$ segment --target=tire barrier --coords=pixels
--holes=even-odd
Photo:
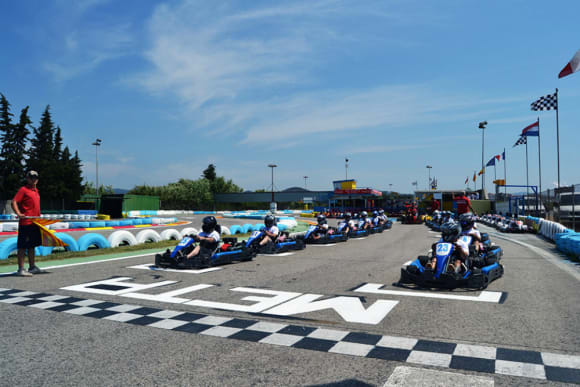
[[[106,223],[103,221],[91,221],[93,222],[89,222],[89,227],[92,228],[99,228],[106,227]]]
[[[182,238],[188,235],[194,235],[198,234],[199,231],[196,229],[192,227],[188,227],[183,229],[180,231],[180,237]]]
[[[14,238],[9,238],[0,243],[0,258],[1,260],[6,259],[8,258],[11,252],[17,250],[17,237],[12,237]]]
[[[131,232],[124,230],[116,231],[109,235],[107,239],[111,247],[117,247],[121,245],[128,245],[132,246],[138,243],[135,237]]]
[[[257,223],[259,224],[255,224],[252,228],[252,231],[259,231],[263,228],[265,228],[265,225],[263,224]]]
[[[231,235],[240,234],[242,233],[242,227],[239,225],[232,225],[234,226],[230,226],[230,231]]]
[[[78,229],[85,228],[89,228],[89,222],[72,222],[68,224],[71,229]]]
[[[60,239],[68,245],[65,248],[66,251],[79,251],[78,243],[73,237],[65,233],[54,233],[55,236]],[[52,254],[54,247],[50,246],[40,246],[35,249],[37,255],[44,256]]]
[[[181,234],[175,229],[165,229],[167,230],[163,230],[160,235],[161,235],[162,240],[178,240],[178,242],[181,238]]]
[[[231,235],[231,232],[229,228],[225,226],[221,226],[221,234],[224,235]]]
[[[70,227],[68,222],[58,222],[53,224],[52,224],[47,227],[51,230],[60,230],[69,229],[69,227]]]
[[[16,232],[18,229],[18,223],[16,222],[8,222],[3,224],[3,228],[2,231],[5,232]]]
[[[95,246],[102,249],[111,247],[107,239],[103,236],[99,234],[95,233],[89,233],[83,235],[78,239],[77,243],[79,251],[85,251],[91,246]]]
[[[142,225],[143,223],[142,219],[133,219],[132,221],[133,225]]]
[[[242,233],[244,233],[244,234],[249,232],[253,230],[253,225],[251,224],[244,224],[242,227]]]
[[[137,233],[136,238],[138,244],[146,243],[148,242],[152,242],[156,243],[160,241],[161,241],[161,236],[154,230],[149,229],[147,230],[143,230]]]
[[[119,223],[120,226],[130,226],[132,225],[132,221],[130,220],[121,220]]]
[[[278,224],[278,228],[280,231],[284,231],[288,229],[288,226],[287,225],[282,223],[283,224]]]

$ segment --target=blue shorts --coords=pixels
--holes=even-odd
[[[41,245],[41,237],[40,228],[34,224],[32,225],[20,225],[18,230],[17,249],[24,249],[33,248]]]

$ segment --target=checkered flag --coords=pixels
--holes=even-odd
[[[520,137],[513,146],[514,147],[518,146],[519,145],[527,144],[527,136],[520,136]]]
[[[544,96],[543,96],[531,104],[531,110],[533,111],[556,110],[557,110],[557,93],[556,93],[548,95]]]

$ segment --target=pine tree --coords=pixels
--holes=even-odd
[[[48,105],[42,115],[39,127],[34,129],[29,152],[29,158],[27,164],[28,170],[36,170],[40,176],[38,187],[42,197],[46,199],[61,199],[62,188],[60,186],[61,173],[56,166],[54,155],[54,134],[55,130],[50,111],[50,106]]]
[[[3,164],[5,168],[2,172],[5,179],[4,189],[7,195],[14,194],[21,185],[25,174],[25,163],[26,145],[30,131],[29,127],[31,123],[28,113],[28,105],[21,112],[18,124],[12,126],[13,128],[10,138],[10,145],[7,150]]]
[[[54,137],[53,148],[53,156],[55,160],[57,160],[61,159],[62,147],[63,143],[61,133],[61,127],[57,126]]]
[[[13,115],[10,111],[10,104],[3,94],[0,93],[0,140],[2,143],[0,150],[0,190],[3,199],[7,199],[11,193],[8,190],[6,186],[6,177],[8,176],[9,168],[7,160],[7,156],[9,155],[12,142],[13,132],[13,125],[11,119]]]

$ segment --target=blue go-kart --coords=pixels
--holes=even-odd
[[[307,230],[305,234],[303,239],[305,243],[310,244],[327,244],[331,243],[344,242],[348,240],[349,236],[343,233],[336,229],[329,227],[327,231],[317,226],[311,225]]]
[[[301,239],[290,238],[288,233],[284,232],[279,235],[275,242],[269,242],[261,246],[260,243],[266,235],[263,229],[261,230],[252,232],[245,245],[246,248],[253,251],[257,254],[259,253],[266,254],[276,254],[293,250],[301,250],[305,248],[305,242]]]
[[[231,263],[237,261],[251,261],[256,255],[255,251],[246,247],[245,243],[241,243],[237,242],[237,238],[224,238],[223,243],[214,249],[201,247],[199,254],[189,259],[185,258],[197,245],[195,239],[190,236],[185,236],[171,252],[168,248],[163,254],[157,254],[155,257],[155,266],[162,268],[185,269],[197,269],[204,268]]]
[[[465,259],[459,272],[454,269],[454,263],[458,254],[454,245],[441,240],[435,244],[432,254],[436,257],[436,266],[433,270],[428,266],[431,256],[420,256],[416,259],[405,263],[401,269],[401,276],[398,285],[411,284],[426,288],[445,288],[449,289],[460,288],[467,288],[484,289],[494,280],[503,276],[504,269],[500,262],[503,252],[499,246],[488,245],[484,253],[476,254],[474,248],[470,247],[470,256]],[[471,242],[471,236],[462,236],[466,241]]]

